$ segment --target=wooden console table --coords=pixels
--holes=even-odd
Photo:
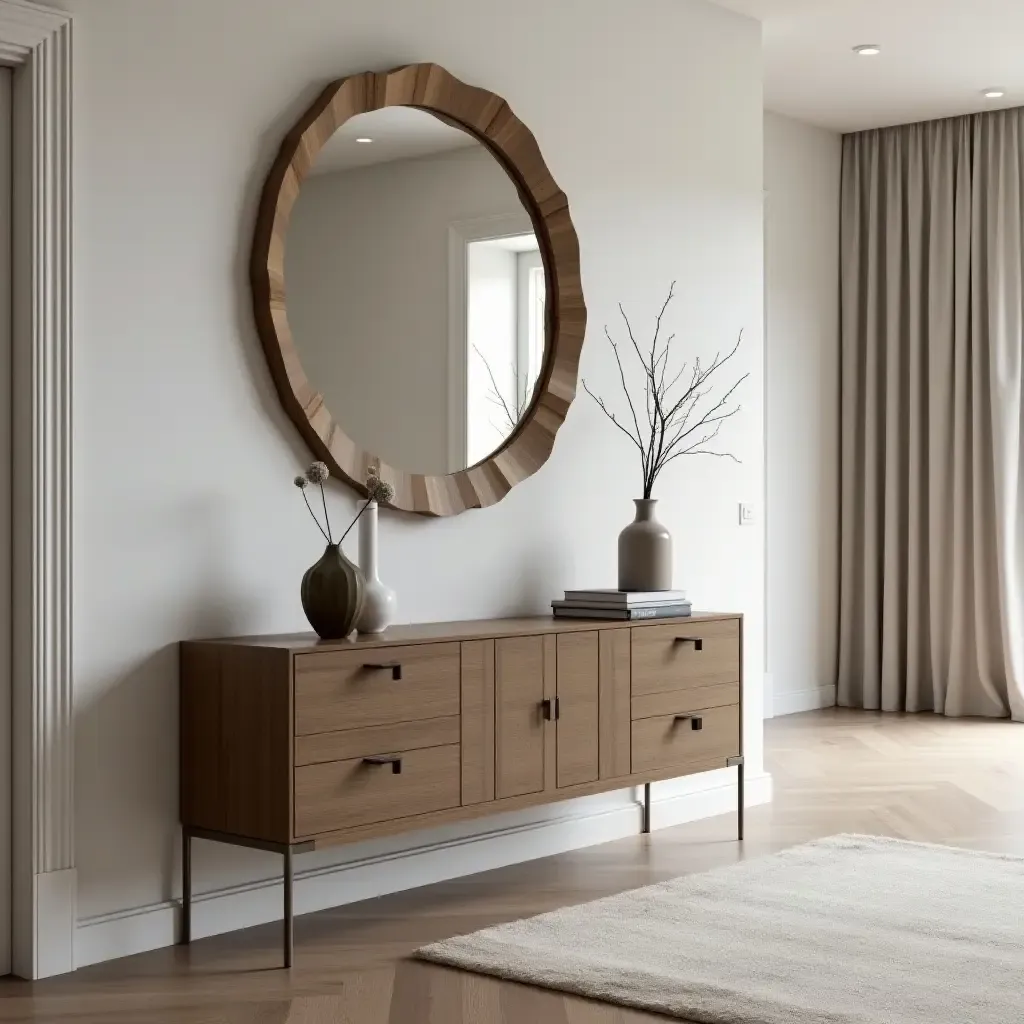
[[[181,647],[181,815],[183,835],[182,942],[191,934],[191,839],[198,838],[280,852],[284,857],[284,961],[290,967],[293,950],[293,854],[626,787],[644,786],[643,832],[650,829],[650,782],[731,766],[739,768],[739,839],[743,838],[742,616],[703,614],[689,618],[642,623],[526,618],[398,626],[383,634],[330,643],[303,634],[185,642]]]

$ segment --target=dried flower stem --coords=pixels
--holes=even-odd
[[[320,524],[310,504],[305,490],[303,489],[302,494],[308,509],[318,528],[325,538],[330,545],[331,540],[329,535]]]
[[[338,545],[340,546],[349,533],[369,506],[374,501],[374,497],[369,497],[362,506],[350,525],[340,539]]]
[[[326,534],[328,539],[328,543],[333,544],[332,533],[329,521],[323,484],[322,481],[319,485],[320,487],[322,502],[325,516],[326,528],[327,526]]]

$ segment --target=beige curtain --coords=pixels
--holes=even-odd
[[[842,198],[841,543],[839,704],[888,711],[934,711],[948,715],[1008,716],[1024,722],[1024,406],[1022,402],[1022,344],[1024,332],[1024,108],[848,135],[844,140]]]

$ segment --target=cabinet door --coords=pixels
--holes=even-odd
[[[496,639],[495,647],[495,795],[497,799],[542,792],[545,787],[545,742],[546,724],[543,708],[545,698],[544,659],[544,638],[539,636]]]
[[[597,631],[561,633],[557,637],[556,671],[558,706],[557,729],[557,787],[563,787],[597,781],[599,777],[599,636]]]

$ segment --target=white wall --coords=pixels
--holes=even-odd
[[[673,464],[660,484],[661,514],[676,536],[676,577],[701,606],[746,613],[746,753],[754,778],[761,766],[764,558],[762,531],[737,527],[736,504],[762,494],[762,105],[759,25],[701,0],[479,3],[474,0],[391,0],[360,4],[316,0],[61,0],[76,15],[74,660],[76,713],[77,851],[81,960],[171,940],[177,892],[177,642],[184,637],[305,629],[297,589],[322,545],[290,478],[310,458],[278,404],[254,330],[246,275],[258,194],[284,133],[329,78],[426,59],[503,95],[534,132],[555,178],[568,195],[579,238],[590,322],[581,371],[591,385],[612,395],[618,378],[601,330],[622,301],[646,333],[671,279],[679,279],[674,327],[705,355],[748,329],[740,361],[752,374],[727,441],[743,464],[713,458]],[[396,588],[406,621],[541,611],[562,589],[614,580],[617,533],[631,518],[640,476],[634,453],[583,394],[572,407],[547,465],[495,507],[437,521],[390,514],[381,523],[381,577]],[[526,831],[431,860],[439,875],[547,851],[544,836],[565,846],[635,831],[640,823],[631,793],[510,817]],[[279,857],[204,843],[196,845],[195,881],[201,892],[279,876]],[[422,879],[409,859],[363,870],[364,885],[337,886],[331,876],[312,876],[296,897],[302,910],[320,885],[334,902]],[[655,792],[704,794],[677,802],[677,816],[726,809],[732,772]],[[488,823],[307,856],[303,869],[494,827]],[[197,931],[229,926],[224,899],[199,905]],[[248,912],[280,913],[272,891],[260,889],[237,896]],[[340,486],[329,495],[337,518],[355,502]],[[563,823],[544,831],[527,823],[545,818]]]
[[[393,465],[419,472],[443,474],[448,471],[448,228],[454,223],[473,218],[525,214],[513,182],[486,149],[479,145],[446,153],[310,177],[302,190],[289,226],[285,269],[291,327],[307,374],[355,441]]]
[[[767,457],[767,667],[772,695],[768,711],[781,714],[834,705],[838,606],[838,425],[839,391],[838,332],[840,135],[768,112],[765,117]]]

